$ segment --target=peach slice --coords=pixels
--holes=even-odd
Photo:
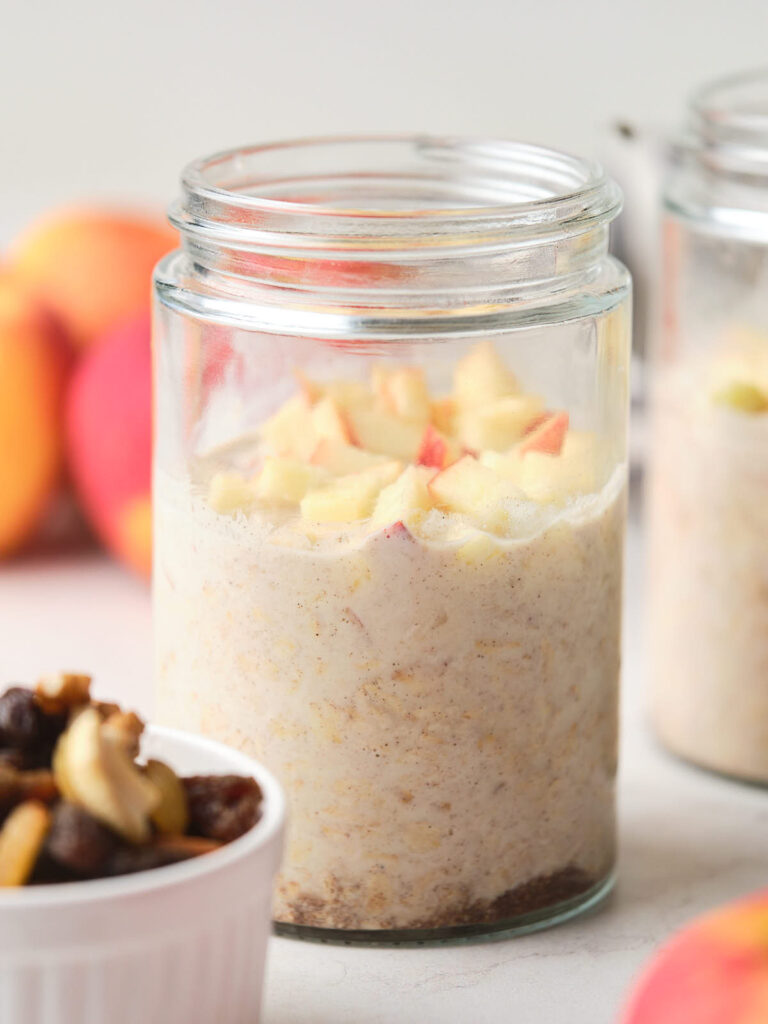
[[[422,425],[376,409],[364,408],[349,409],[349,417],[352,431],[358,444],[369,451],[405,461],[414,461],[420,446],[423,432]]]
[[[454,372],[454,391],[459,405],[465,407],[474,407],[518,392],[519,388],[515,377],[505,364],[490,341],[485,341],[475,346],[457,362]]]
[[[320,488],[309,491],[301,501],[301,510],[303,518],[317,522],[330,522],[347,523],[366,519],[371,514],[380,491],[395,480],[402,470],[401,463],[392,461],[355,473],[339,477]]]
[[[427,485],[433,475],[429,470],[411,465],[407,467],[395,481],[381,490],[372,517],[373,525],[393,524],[408,518],[414,511],[428,511],[432,506],[432,499]]]
[[[387,456],[366,451],[361,448],[339,441],[325,438],[319,441],[310,459],[311,464],[323,467],[334,475],[345,475],[361,471],[387,461]]]
[[[466,410],[459,415],[457,434],[465,445],[477,450],[490,449],[498,451],[505,451],[523,437],[530,425],[542,412],[545,403],[538,397],[531,395],[511,395],[492,401],[486,405]]]
[[[331,397],[325,396],[315,405],[311,413],[311,420],[315,437],[320,440],[325,439],[338,442],[349,443],[352,439],[348,423],[336,402]]]
[[[256,483],[256,493],[260,499],[274,503],[293,504],[300,502],[310,488],[319,486],[328,479],[328,471],[321,467],[307,464],[297,460],[275,457],[267,457],[264,463]]]
[[[550,455],[558,455],[561,451],[569,423],[569,416],[567,412],[559,412],[551,416],[538,427],[527,435],[521,444],[519,450],[521,455],[525,455],[530,452],[540,452]]]
[[[481,527],[494,531],[504,530],[509,524],[509,510],[507,504],[510,500],[518,500],[525,497],[519,488],[487,467],[482,465],[472,455],[466,455],[436,475],[427,487],[435,504],[446,511],[462,513],[469,516]]]
[[[304,395],[299,394],[288,399],[262,427],[262,435],[278,456],[292,457],[305,460],[310,457],[316,446],[316,442],[312,414],[312,407]]]

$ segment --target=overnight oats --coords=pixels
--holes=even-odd
[[[316,181],[301,178],[302,200],[261,198],[299,187],[271,149],[220,156],[188,173],[186,202],[172,216],[187,233],[187,249],[159,267],[156,346],[155,615],[158,714],[161,721],[211,735],[263,760],[285,785],[291,807],[287,852],[276,890],[275,919],[287,934],[396,941],[529,928],[562,919],[598,901],[610,889],[615,859],[615,781],[626,458],[628,278],[606,254],[608,220],[617,211],[617,191],[589,165],[530,147],[501,146],[501,156],[522,160],[527,174],[560,174],[535,201],[517,178],[521,167],[466,149],[470,181],[454,180],[450,144],[364,141],[331,143]],[[440,204],[423,215],[412,209],[428,186]],[[226,203],[205,185],[208,175],[233,192]],[[370,185],[368,145],[384,168]],[[198,239],[201,200],[211,221]],[[290,228],[310,237],[302,256]],[[211,275],[197,281],[196,261],[210,263]],[[495,206],[504,187],[512,190],[509,206]],[[409,161],[426,160],[424,176]]]
[[[653,556],[652,606],[654,718],[661,738],[673,751],[707,767],[755,780],[768,781],[768,337],[744,330],[734,332],[706,358],[693,358],[658,378],[656,391],[654,465],[651,496]]]
[[[654,355],[651,396],[650,507],[650,659],[654,725],[661,740],[673,752],[707,768],[752,781],[768,783],[768,171],[768,72],[721,81],[702,90],[692,103],[688,138],[666,180],[664,234],[664,320]]]

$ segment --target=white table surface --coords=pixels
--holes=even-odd
[[[630,980],[652,950],[674,928],[702,910],[765,885],[768,872],[768,795],[763,791],[716,778],[672,760],[656,748],[644,723],[641,613],[642,541],[636,525],[629,534],[622,751],[619,788],[621,845],[619,884],[611,902],[595,915],[552,930],[517,939],[440,948],[371,949],[325,946],[274,938],[269,959],[264,1024],[486,1024],[512,1021],[516,1024],[613,1024]],[[101,556],[89,554],[20,561],[0,568],[0,681],[29,681],[44,670],[67,667],[93,671],[101,695],[117,698],[147,713],[151,710],[150,602],[147,587]]]

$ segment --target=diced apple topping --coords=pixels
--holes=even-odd
[[[393,414],[369,408],[350,409],[349,415],[354,436],[359,446],[370,451],[406,461],[414,461],[418,452],[423,432],[422,426],[414,421],[405,420]]]
[[[246,510],[252,506],[256,498],[254,485],[240,474],[235,472],[218,472],[212,478],[209,486],[208,501],[210,506],[217,512],[224,514],[230,514],[237,511]]]
[[[313,465],[321,466],[334,475],[344,475],[357,472],[388,461],[387,456],[370,452],[363,449],[343,442],[323,439],[318,444],[310,459]]]
[[[322,467],[307,464],[297,460],[274,457],[267,457],[265,461],[256,483],[256,494],[263,501],[296,505],[302,499],[310,488],[320,486],[328,477],[328,471]]]
[[[541,414],[544,404],[542,400],[536,396],[524,395],[511,395],[492,401],[486,405],[467,409],[461,412],[458,419],[458,435],[464,444],[475,450],[491,449],[497,451],[506,451],[520,439]]]
[[[435,504],[444,510],[466,514],[482,527],[493,531],[505,529],[509,520],[508,501],[525,497],[521,490],[512,482],[503,478],[487,467],[482,465],[472,455],[466,455],[434,477],[428,486],[429,491]]]
[[[712,399],[715,404],[728,407],[737,411],[752,414],[758,414],[768,411],[768,393],[753,383],[741,380],[733,380],[712,395]]]
[[[431,405],[431,418],[432,422],[436,428],[445,434],[452,435],[454,432],[454,422],[456,414],[456,403],[454,398],[450,397],[444,397],[432,400]]]
[[[452,439],[439,432],[432,424],[427,424],[416,457],[416,461],[419,465],[441,469],[458,459],[461,454],[458,444]]]
[[[428,421],[430,414],[430,401],[423,369],[415,367],[405,367],[394,370],[378,366],[374,368],[372,378],[375,392],[383,409],[401,417],[422,422]]]
[[[406,520],[415,512],[429,510],[432,506],[432,500],[428,488],[428,484],[434,474],[425,468],[411,465],[407,467],[393,483],[382,489],[379,494],[372,518],[373,525],[384,525]]]
[[[354,379],[316,382],[297,372],[298,390],[262,427],[265,460],[255,482],[238,473],[219,473],[211,480],[209,501],[221,513],[249,509],[256,502],[300,506],[302,518],[319,523],[350,523],[371,518],[373,525],[391,530],[417,516],[423,524],[444,518],[424,515],[433,508],[465,517],[490,533],[507,532],[516,524],[510,517],[524,512],[515,502],[557,503],[595,488],[603,472],[596,467],[596,438],[570,431],[567,411],[547,411],[542,398],[520,392],[516,379],[489,341],[475,346],[456,363],[453,394],[432,398],[420,367],[377,364],[372,369],[369,383]],[[747,385],[733,386],[714,400],[756,411],[762,400]],[[467,548],[466,560],[481,558],[481,549]],[[463,531],[467,523],[455,518],[456,526]]]
[[[336,441],[348,443],[352,440],[348,422],[335,400],[326,395],[313,408],[311,412],[311,422],[315,439]]]
[[[528,434],[520,445],[520,454],[525,455],[530,452],[539,452],[551,455],[556,455],[560,453],[568,429],[569,417],[567,412],[559,412],[549,417],[539,426]]]
[[[454,374],[454,392],[459,405],[468,409],[519,392],[515,376],[507,367],[490,341],[477,345],[458,361]]]
[[[331,522],[346,523],[366,519],[371,515],[380,491],[394,481],[403,469],[399,462],[388,462],[359,472],[339,477],[319,488],[308,492],[301,501],[301,511],[304,518],[315,522],[324,523]]]
[[[262,429],[262,435],[277,455],[302,459],[309,459],[316,444],[312,414],[312,407],[304,395],[298,394],[287,400],[270,419],[265,422]]]

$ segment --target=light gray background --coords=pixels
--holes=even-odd
[[[618,117],[653,124],[674,123],[692,86],[700,80],[767,63],[768,0],[331,0],[99,0],[2,0],[3,30],[0,40],[0,110],[2,114],[2,182],[1,243],[33,214],[54,203],[93,198],[149,201],[163,206],[175,192],[179,168],[193,157],[240,143],[305,134],[359,130],[424,130],[519,137],[595,154],[604,127]]]

